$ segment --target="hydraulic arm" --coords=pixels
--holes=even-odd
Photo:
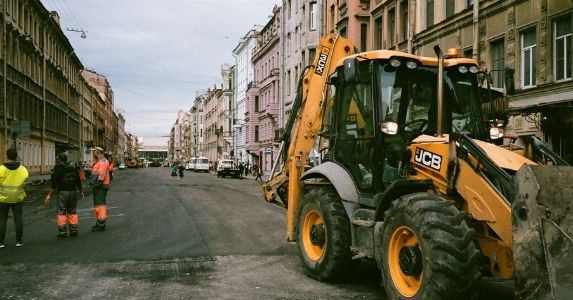
[[[325,36],[317,47],[318,51],[313,64],[307,68],[306,73],[299,84],[299,91],[292,110],[292,117],[286,128],[287,132],[281,144],[281,153],[274,165],[270,180],[263,186],[265,200],[282,206],[287,207],[287,240],[294,240],[294,215],[302,189],[300,178],[304,170],[305,162],[320,132],[322,125],[328,76],[334,72],[338,61],[354,53],[354,45],[348,40],[332,33]],[[274,170],[282,162],[282,170],[274,176]],[[276,200],[278,189],[282,189],[280,202]],[[284,153],[284,149],[289,149]]]

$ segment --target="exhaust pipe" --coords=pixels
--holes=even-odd
[[[438,69],[437,92],[437,122],[436,126],[437,132],[437,137],[442,137],[443,135],[444,103],[444,92],[443,88],[444,74],[444,61],[443,54],[438,44],[434,46],[434,51],[436,54],[438,61]]]

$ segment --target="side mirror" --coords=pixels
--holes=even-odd
[[[380,129],[382,133],[389,135],[396,135],[398,131],[398,124],[394,122],[388,121],[389,122],[384,122],[380,125]]]
[[[344,59],[344,66],[343,70],[344,76],[344,82],[349,83],[355,83],[357,78],[357,62],[355,58],[351,57]]]

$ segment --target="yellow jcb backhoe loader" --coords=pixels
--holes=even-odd
[[[263,187],[266,200],[287,208],[287,240],[296,241],[301,262],[311,276],[320,280],[334,280],[351,272],[353,260],[374,259],[381,271],[383,285],[390,299],[462,299],[475,294],[476,283],[485,275],[515,281],[516,299],[573,299],[572,197],[573,189],[573,169],[540,141],[534,139],[527,148],[497,146],[494,142],[500,138],[503,124],[482,111],[482,106],[490,100],[480,87],[480,78],[487,78],[474,60],[459,57],[454,50],[443,56],[439,47],[435,47],[436,57],[422,57],[400,52],[383,50],[354,54],[352,42],[330,33],[321,40],[315,60],[302,77],[293,111],[285,129],[281,151],[283,155],[275,164],[271,178]],[[305,161],[317,138],[325,161],[305,172]],[[539,165],[550,160],[554,166]]]

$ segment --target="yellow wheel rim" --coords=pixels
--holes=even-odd
[[[316,262],[323,256],[326,243],[325,240],[324,222],[322,216],[315,210],[309,210],[305,216],[302,231],[303,229],[303,243],[305,251],[309,259]]]
[[[423,275],[423,271],[421,271],[416,275],[409,275],[405,273],[400,263],[401,258],[400,254],[403,248],[419,249],[419,246],[417,238],[414,232],[408,226],[401,226],[392,233],[388,248],[388,265],[392,281],[399,292],[406,297],[412,297],[418,292],[421,286]]]

